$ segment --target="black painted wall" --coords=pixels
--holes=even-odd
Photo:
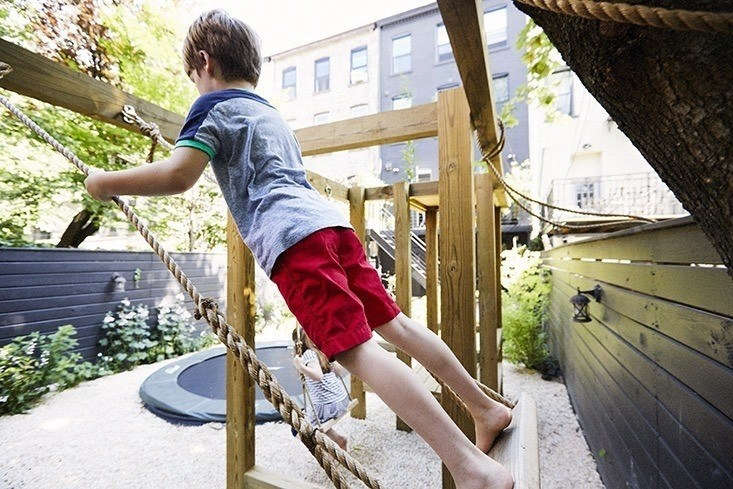
[[[184,291],[157,256],[151,252],[95,251],[64,249],[2,248],[0,252],[0,346],[7,344],[15,337],[38,331],[44,333],[55,332],[60,325],[71,324],[77,329],[78,351],[86,359],[96,358],[99,328],[107,311],[115,309],[119,301],[127,297],[134,304],[145,304],[152,308],[164,301],[172,301],[176,294]],[[226,299],[226,254],[196,253],[173,253],[172,255],[203,295]],[[126,279],[124,292],[115,292],[113,276],[116,272]],[[133,278],[136,269],[140,269],[140,281],[135,285]],[[186,308],[193,311],[192,302],[186,294]]]

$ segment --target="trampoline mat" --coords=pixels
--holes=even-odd
[[[221,354],[190,366],[183,370],[178,377],[178,384],[184,389],[195,394],[213,399],[226,400],[226,354]],[[299,377],[292,364],[292,349],[285,347],[272,347],[268,348],[257,348],[257,357],[265,363],[288,393],[300,393],[302,389]],[[257,385],[255,399],[264,399],[264,395]]]

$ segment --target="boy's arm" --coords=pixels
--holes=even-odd
[[[110,200],[112,196],[125,195],[168,195],[182,193],[191,188],[203,172],[209,159],[208,155],[200,150],[189,147],[176,147],[168,159],[130,169],[110,172],[99,172],[89,175],[85,181],[85,185],[91,196],[98,200]]]

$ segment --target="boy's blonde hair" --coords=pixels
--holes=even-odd
[[[197,70],[203,67],[204,60],[198,51],[206,51],[210,57],[216,60],[220,71],[215,75],[225,81],[244,80],[256,85],[260,76],[261,66],[261,58],[258,38],[254,31],[246,24],[240,20],[233,17],[223,10],[212,10],[202,14],[190,27],[183,46],[183,59],[187,74],[192,70]]]

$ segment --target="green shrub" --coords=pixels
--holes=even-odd
[[[9,344],[0,349],[0,414],[12,414],[25,412],[37,402],[43,395],[52,390],[62,390],[73,386],[82,381],[105,375],[107,371],[88,362],[81,362],[80,354],[71,352],[77,345],[74,326],[66,325],[60,327],[54,334],[42,335],[37,332],[16,338]]]
[[[515,363],[522,363],[528,367],[542,371],[547,370],[548,361],[551,364],[544,325],[551,287],[548,271],[540,268],[539,258],[535,253],[522,253],[527,262],[502,299],[503,351],[506,358]]]
[[[99,341],[101,352],[99,353],[100,363],[109,369],[116,372],[128,370],[138,365],[155,362],[201,349],[216,343],[217,339],[207,331],[197,335],[190,314],[183,306],[183,294],[178,294],[174,305],[159,306],[156,317],[156,323],[151,325],[149,308],[145,305],[132,306],[129,299],[122,300],[115,311],[108,312],[101,327],[102,337]]]

